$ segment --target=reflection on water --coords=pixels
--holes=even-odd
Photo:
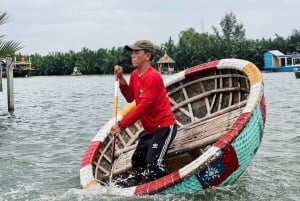
[[[79,178],[79,165],[84,152],[100,127],[106,123],[112,116],[114,76],[56,76],[38,77],[20,78],[14,80],[15,94],[15,113],[10,115],[7,111],[6,86],[6,79],[2,80],[4,91],[0,93],[0,200],[124,200],[124,197],[112,196],[100,196],[92,192],[88,192],[81,189]],[[299,89],[300,79],[295,79],[293,73],[264,73],[265,93],[267,108],[267,119],[264,137],[260,148],[250,166],[242,177],[233,185],[211,189],[197,194],[161,195],[125,198],[125,200],[273,200],[297,200],[300,196],[299,187],[300,169],[299,171],[300,115],[299,101],[300,95]],[[120,105],[125,105],[124,99],[120,97]]]

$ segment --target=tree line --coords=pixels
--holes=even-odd
[[[273,39],[247,39],[245,35],[245,29],[242,23],[238,22],[236,16],[232,12],[225,15],[219,24],[221,29],[212,26],[213,34],[196,32],[194,28],[190,28],[179,33],[179,39],[177,44],[170,36],[168,41],[156,47],[156,53],[153,60],[153,67],[156,63],[165,52],[176,61],[176,70],[179,71],[192,66],[214,60],[226,58],[238,58],[248,60],[256,64],[258,68],[263,69],[264,66],[263,55],[266,51],[275,49],[287,54],[298,53],[300,50],[300,30],[292,30],[291,35],[285,38],[278,35]],[[126,74],[132,70],[131,65],[130,52],[124,51],[123,47],[114,47],[110,49],[101,48],[95,51],[84,47],[81,51],[75,52],[71,50],[65,53],[58,52],[50,53],[46,56],[42,56],[38,54],[28,55],[31,59],[32,65],[35,70],[34,75],[67,75],[72,73],[74,66],[78,67],[83,74],[112,74],[114,65],[118,64],[123,66]],[[21,57],[20,53],[17,57]]]

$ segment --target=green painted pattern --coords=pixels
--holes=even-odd
[[[194,175],[193,175],[182,182],[169,188],[164,191],[162,191],[162,194],[166,194],[183,193],[191,193],[196,192],[204,190],[203,189],[202,185],[200,184],[196,176]]]
[[[225,185],[230,184],[236,180],[246,169],[249,165],[261,143],[261,138],[263,134],[263,122],[261,112],[259,107],[258,106],[252,115],[252,116],[250,120],[244,129],[238,137],[233,141],[232,145],[237,155],[239,166],[239,168],[230,175],[221,185]]]
[[[233,141],[232,145],[236,152],[239,164],[239,168],[228,177],[225,181],[221,183],[221,186],[229,184],[235,181],[245,170],[249,165],[255,154],[260,145],[263,132],[263,121],[260,108],[257,107],[248,123],[244,129],[237,138]],[[174,186],[167,189],[162,192],[163,194],[180,193],[191,193],[201,191],[203,190],[203,188],[195,175],[194,175]]]

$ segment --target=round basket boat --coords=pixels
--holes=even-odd
[[[138,139],[138,135],[142,130],[141,123],[137,122],[117,136],[114,157],[111,161],[112,149],[112,140],[109,132],[116,119],[112,118],[98,132],[87,148],[80,165],[80,180],[84,189],[92,189],[102,194],[112,194],[129,196],[162,193],[168,194],[173,193],[187,192],[191,193],[201,191],[209,187],[226,185],[235,181],[246,169],[255,155],[261,143],[266,115],[262,76],[258,68],[251,62],[239,59],[223,59],[194,66],[171,76],[164,80],[167,89],[170,102],[178,124],[178,132],[168,152],[166,162],[169,174],[156,180],[128,187],[116,186],[108,182],[112,166],[113,177],[131,170],[131,158]],[[121,119],[127,115],[134,109],[136,103],[130,103],[120,110],[117,119]]]

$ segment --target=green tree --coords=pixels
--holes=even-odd
[[[262,70],[264,66],[263,56],[266,51],[277,49],[286,54],[292,53],[296,53],[300,51],[300,30],[293,30],[292,34],[287,39],[278,35],[273,39],[245,39],[245,30],[242,23],[238,23],[236,16],[232,13],[228,13],[220,22],[220,32],[216,27],[212,27],[215,34],[202,33],[198,33],[194,28],[190,28],[179,33],[179,40],[177,45],[170,36],[167,41],[156,47],[156,53],[152,61],[152,65],[155,66],[157,61],[164,55],[165,51],[175,60],[178,70],[182,70],[195,65],[213,60],[231,57],[235,57],[248,60],[256,64]],[[84,48],[78,53],[71,51],[67,53],[52,53],[46,56],[41,56],[37,54],[30,56],[34,68],[37,75],[57,75],[70,74],[76,65],[84,74],[112,74],[114,65],[119,64],[123,66],[125,73],[130,73],[133,69],[131,65],[131,59],[130,52],[124,51],[123,47],[114,47],[111,49],[105,49],[101,48],[95,51]]]
[[[76,65],[77,59],[76,53],[74,51],[70,50],[69,52],[65,53],[63,57],[64,61],[64,74],[71,74],[73,70]]]
[[[196,32],[194,28],[190,28],[185,31],[182,31],[179,36],[179,42],[177,48],[177,53],[174,58],[179,66],[180,71],[181,70],[187,67],[193,66],[198,64],[212,60],[216,58],[216,51],[215,45],[216,37],[207,33],[200,33]]]
[[[287,41],[288,47],[288,51],[292,53],[296,52],[299,53],[300,51],[300,30],[294,29],[296,30],[293,30],[291,35],[288,37]]]
[[[224,57],[235,57],[237,56],[239,52],[239,48],[238,48],[245,39],[245,30],[242,23],[239,24],[235,15],[231,12],[231,13],[225,15],[225,17],[221,20],[220,24],[222,33],[220,33],[218,29],[214,26],[212,27],[215,34],[217,38],[217,43],[219,46],[219,50],[217,51],[224,51],[223,54]]]
[[[125,72],[128,71],[126,64],[124,67],[124,61],[126,61],[126,58],[124,58],[124,49],[121,47],[115,48],[117,47],[113,47],[110,51],[109,49],[107,56],[105,60],[104,65],[105,72],[112,74],[114,73],[114,66],[117,65],[121,65],[125,68],[126,66]],[[130,56],[129,57],[130,59]]]
[[[166,52],[169,56],[174,57],[176,54],[177,49],[175,43],[175,42],[170,36],[167,42],[162,44],[158,49],[162,50],[161,51],[161,52],[159,52],[157,52],[161,54],[162,51],[162,53],[164,54]],[[157,56],[159,57],[158,59],[162,56],[164,55],[162,55]]]
[[[180,67],[180,70],[184,68],[188,67],[192,65],[196,65],[198,61],[198,59],[201,55],[198,48],[198,43],[199,33],[194,30],[196,29],[192,28],[182,31],[179,35],[179,39],[177,55],[176,54],[177,61],[176,61]]]
[[[96,56],[95,52],[85,47],[77,54],[77,59],[76,66],[80,69],[83,74],[94,74],[95,65],[96,66],[97,66],[95,62],[96,62]]]
[[[286,40],[282,37],[277,34],[275,34],[276,38],[272,41],[272,45],[273,49],[276,49],[286,53],[288,49],[288,47],[287,40]]]
[[[96,56],[95,60],[96,58],[95,65],[95,73],[98,74],[107,74],[105,66],[105,62],[107,55],[107,49],[101,48],[99,49],[94,53],[96,54],[95,58]]]

